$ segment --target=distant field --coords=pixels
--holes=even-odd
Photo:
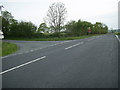
[[[2,42],[2,51],[0,47],[0,49],[2,52],[1,51],[0,56],[3,56],[14,53],[15,52],[20,48],[15,44],[7,42]]]

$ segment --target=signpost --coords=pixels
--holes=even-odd
[[[91,32],[91,28],[89,26],[88,29],[87,34],[90,34]]]

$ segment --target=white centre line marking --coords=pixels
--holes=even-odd
[[[30,52],[33,52],[35,50],[30,50]]]
[[[0,72],[0,76],[1,75],[3,74],[11,71],[19,68],[32,63],[40,60],[46,58],[46,56],[45,56],[38,58],[34,60],[28,62],[17,66],[10,69],[6,70],[2,72]]]
[[[69,49],[72,48],[84,43],[85,42],[81,42],[81,43],[76,44],[68,47],[64,49],[67,50]]]
[[[94,40],[94,38],[93,38],[91,39],[87,40],[90,41]]]

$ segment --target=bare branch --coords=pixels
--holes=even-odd
[[[46,19],[48,20],[46,20],[48,24],[52,27],[53,27],[55,32],[60,32],[62,24],[63,26],[64,24],[64,22],[66,18],[65,16],[67,12],[64,4],[60,2],[56,2],[58,3],[53,3],[49,8]]]

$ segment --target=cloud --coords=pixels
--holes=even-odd
[[[43,22],[43,18],[45,17],[50,5],[55,2],[61,2],[65,3],[65,5],[67,9],[68,12],[67,17],[68,22],[70,20],[76,20],[80,19],[90,21],[94,23],[95,22],[100,21],[108,25],[109,25],[109,27],[117,28],[117,17],[118,1],[120,0],[1,0],[0,2],[4,5],[5,9],[12,13],[12,14],[16,19],[21,20],[31,21],[36,24],[38,25]]]

